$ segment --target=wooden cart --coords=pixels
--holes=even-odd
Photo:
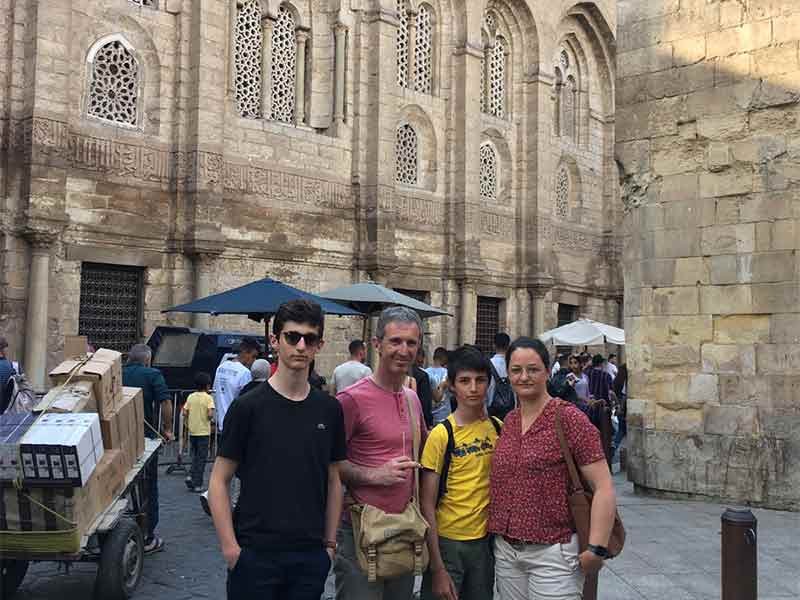
[[[82,536],[79,550],[76,554],[9,552],[0,548],[0,599],[9,600],[14,595],[26,575],[30,562],[52,561],[68,564],[78,562],[96,562],[98,566],[94,592],[98,600],[126,600],[133,595],[141,579],[144,560],[144,534],[146,526],[146,508],[148,500],[146,476],[146,466],[153,460],[157,460],[156,452],[161,444],[158,440],[145,439],[145,452],[126,474],[123,489],[105,510],[100,513]]]

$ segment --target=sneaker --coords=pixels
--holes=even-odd
[[[153,554],[162,551],[164,548],[164,540],[158,536],[154,536],[149,540],[145,542],[143,551],[145,555]]]
[[[191,491],[193,491],[194,487],[192,483],[192,481],[191,477],[186,477],[184,481],[187,488]]]
[[[211,515],[210,507],[208,501],[208,492],[206,491],[199,496],[201,506],[205,513],[209,516]]]

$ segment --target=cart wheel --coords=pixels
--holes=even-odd
[[[126,600],[131,597],[139,583],[142,575],[144,554],[143,549],[143,539],[141,531],[135,522],[128,518],[122,518],[106,537],[102,545],[98,572],[95,583],[95,597],[99,600]]]
[[[1,598],[10,600],[14,595],[21,584],[26,574],[30,562],[26,560],[8,560],[0,560],[0,584],[2,591]]]

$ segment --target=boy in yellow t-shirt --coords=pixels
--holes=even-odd
[[[427,541],[430,555],[430,566],[423,579],[422,600],[485,600],[493,597],[494,563],[490,540],[487,530],[489,495],[489,480],[492,457],[501,425],[499,421],[486,415],[484,400],[491,377],[491,366],[488,359],[474,346],[462,346],[451,354],[448,361],[448,384],[457,401],[456,411],[432,429],[426,441],[422,456],[421,509],[430,525]]]
[[[211,378],[207,373],[201,372],[195,376],[196,391],[189,395],[182,409],[189,433],[191,457],[192,458],[191,473],[185,480],[188,490],[195,492],[202,492],[205,465],[208,454],[210,434],[210,425],[214,412],[214,400],[209,393],[212,383]]]

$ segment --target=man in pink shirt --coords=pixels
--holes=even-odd
[[[419,456],[414,456],[412,421],[409,417],[407,396],[411,398],[414,415],[413,423],[419,428],[423,443],[427,433],[420,402],[415,392],[403,385],[421,341],[422,325],[417,313],[405,307],[389,307],[379,316],[374,343],[380,358],[379,366],[374,374],[341,391],[337,396],[343,408],[348,459],[343,464],[341,475],[349,493],[357,503],[368,503],[390,513],[402,513],[413,494],[415,471],[419,466]],[[413,594],[414,574],[369,583],[358,564],[349,514],[345,513],[338,535],[338,551],[334,567],[337,598],[341,600],[408,600]]]

